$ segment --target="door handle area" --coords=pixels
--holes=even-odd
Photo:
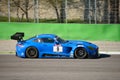
[[[45,43],[44,46],[47,46]]]

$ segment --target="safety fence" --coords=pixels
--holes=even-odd
[[[28,22],[45,23],[73,23],[96,24],[104,23],[105,24],[115,23],[119,24],[120,22],[120,0],[0,0],[0,17],[1,17],[0,21],[2,22],[6,21],[11,22]]]

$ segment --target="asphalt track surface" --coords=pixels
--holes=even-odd
[[[101,58],[97,59],[25,59],[16,57],[15,55],[1,54],[0,57],[0,80],[120,80],[120,55],[113,55],[101,54]]]

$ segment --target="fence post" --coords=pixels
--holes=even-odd
[[[36,4],[37,12],[37,23],[39,23],[39,10],[38,12],[39,8],[39,4],[38,0],[36,1],[37,5]]]
[[[91,24],[91,0],[89,0],[89,24]]]
[[[97,21],[97,16],[96,12],[97,8],[96,4],[96,0],[95,0],[94,4],[95,6],[95,10],[94,8],[95,12],[94,17],[95,23],[96,25]]]
[[[67,24],[67,8],[68,10],[67,5],[67,0],[65,0],[65,14],[66,16],[65,21]]]
[[[8,0],[8,22],[11,22],[10,15],[10,0]]]
[[[38,10],[38,0],[33,0],[34,4],[34,22],[39,23]]]

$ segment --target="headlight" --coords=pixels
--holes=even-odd
[[[91,50],[93,50],[95,49],[91,46],[89,46],[87,47]]]

